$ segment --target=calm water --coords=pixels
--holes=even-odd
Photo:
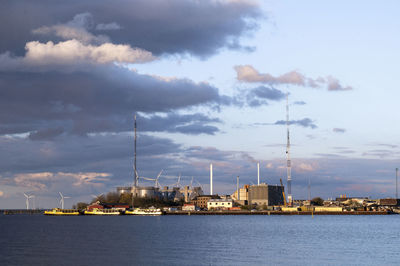
[[[0,215],[0,265],[170,265],[337,265],[400,265],[400,215],[382,216],[309,216],[178,216],[144,217],[127,216],[107,217],[82,216],[76,217],[49,217],[41,215]]]

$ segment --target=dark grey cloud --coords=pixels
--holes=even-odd
[[[81,19],[88,32],[94,33],[100,31],[111,39],[115,43],[127,44],[147,50],[157,55],[166,54],[190,54],[203,57],[215,54],[220,48],[252,50],[248,47],[243,47],[240,43],[240,38],[257,28],[256,20],[262,16],[259,6],[249,1],[187,1],[173,0],[169,1],[157,0],[152,1],[142,0],[102,0],[94,2],[89,0],[53,1],[49,0],[31,1],[11,1],[3,2],[0,11],[0,32],[3,37],[0,43],[0,52],[9,51],[21,55],[26,42],[32,40],[44,41],[48,40],[48,36],[38,36],[31,31],[41,27],[68,23],[76,15],[86,13],[91,15],[91,19]],[[61,38],[54,38],[58,42]]]
[[[394,156],[398,156],[399,154],[399,152],[398,151],[394,151],[391,149],[372,149],[374,150],[369,150],[363,153],[362,156],[373,157],[386,158],[390,158]]]
[[[174,113],[170,113],[165,116],[152,115],[147,117],[139,117],[138,120],[139,121],[141,130],[146,131],[164,131],[174,133],[194,134],[194,135],[203,133],[212,135],[219,131],[217,127],[206,124],[209,123],[221,123],[222,121],[216,118],[211,118],[203,114],[193,114],[179,115]]]
[[[220,97],[216,88],[204,83],[198,84],[186,79],[176,79],[167,82],[151,76],[138,74],[125,68],[114,66],[105,66],[103,67],[93,67],[90,72],[79,71],[66,73],[54,71],[50,72],[0,72],[0,90],[2,97],[0,97],[0,134],[7,134],[35,132],[32,136],[46,136],[52,129],[57,128],[57,132],[61,135],[61,127],[64,132],[83,135],[88,133],[101,132],[116,132],[128,130],[132,113],[139,111],[147,113],[158,112],[168,112],[197,105],[218,102]],[[217,128],[205,127],[205,123],[217,121],[196,115],[179,117],[179,115],[169,115],[167,121],[162,124],[167,127],[159,130],[171,131],[174,125],[184,126],[190,124],[189,118],[199,122],[196,130],[181,129],[190,132],[197,132],[212,134],[216,132]],[[204,132],[202,131],[200,126],[204,126]]]
[[[263,98],[276,101],[281,100],[285,98],[285,94],[281,91],[277,89],[273,88],[265,87],[266,86],[261,86],[252,90],[255,96],[260,97],[258,98]]]
[[[290,120],[289,123],[291,125],[296,125],[304,127],[308,127],[314,129],[318,127],[313,123],[315,122],[309,118],[303,118],[305,119],[297,120]],[[280,120],[273,123],[276,125],[286,125],[286,121],[284,120]]]
[[[281,91],[272,87],[260,86],[249,90],[245,92],[246,94],[246,104],[252,107],[257,107],[263,105],[267,105],[269,100],[273,101],[277,101],[281,100],[285,98],[285,94]]]

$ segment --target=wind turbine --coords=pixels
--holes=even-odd
[[[26,208],[28,211],[29,207],[29,200],[30,198],[34,198],[35,196],[34,195],[30,195],[28,196],[27,194],[23,193],[26,198]]]
[[[61,209],[64,209],[64,199],[69,198],[71,197],[63,196],[63,195],[60,191],[59,193],[61,197],[60,204],[61,202]]]
[[[159,180],[159,178],[161,175],[163,171],[164,170],[161,170],[157,177],[155,179],[153,178],[141,177],[142,179],[150,181],[154,181],[155,183],[155,187],[161,187],[161,186],[158,180]]]

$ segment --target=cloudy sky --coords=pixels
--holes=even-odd
[[[167,185],[174,184],[181,173],[183,184],[188,184],[193,177],[209,193],[209,163],[214,165],[214,192],[221,194],[233,193],[237,174],[243,184],[256,183],[256,162],[261,161],[261,181],[276,185],[280,178],[286,180],[285,157],[286,133],[286,93],[289,98],[293,175],[292,190],[295,200],[308,198],[307,185],[311,181],[311,195],[328,198],[346,194],[350,196],[391,197],[395,195],[395,168],[400,165],[400,143],[397,138],[399,127],[397,112],[400,95],[398,70],[400,39],[398,33],[400,22],[397,12],[400,6],[397,1],[320,1],[186,0],[166,0],[33,1],[3,1],[0,17],[0,208],[25,208],[25,193],[36,195],[35,207],[57,207],[59,191],[72,198],[65,201],[68,207],[79,201],[89,201],[92,195],[115,190],[115,186],[128,185],[133,182],[133,115],[137,113],[138,132],[138,171],[140,176],[153,178],[163,169],[160,184]]]

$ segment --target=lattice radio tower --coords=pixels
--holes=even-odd
[[[287,169],[287,178],[288,198],[288,203],[291,204],[292,204],[293,198],[292,200],[291,183],[292,180],[291,175],[291,169],[290,150],[290,144],[289,121],[289,103],[288,99],[289,93],[287,93],[286,98],[286,116],[287,136],[287,145],[286,149]]]

